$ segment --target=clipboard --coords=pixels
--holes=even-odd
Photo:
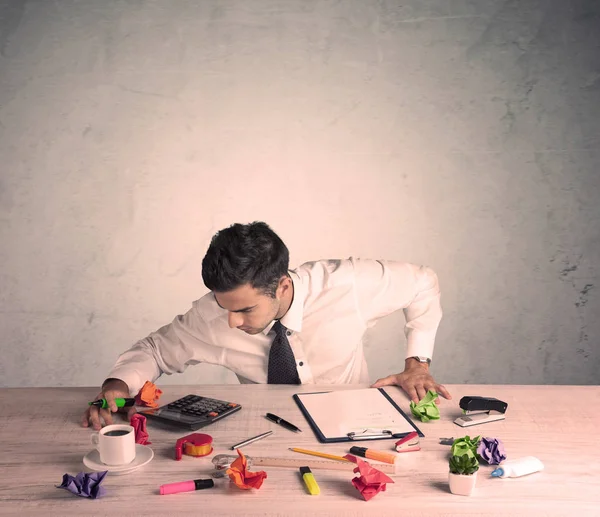
[[[341,442],[401,438],[415,431],[420,437],[424,437],[423,433],[407,416],[386,392],[383,388],[368,388],[364,389],[323,392],[301,393],[293,395],[294,399],[321,443],[334,443]]]

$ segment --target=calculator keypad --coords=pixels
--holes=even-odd
[[[146,413],[149,416],[182,424],[189,425],[193,430],[209,424],[216,420],[235,412],[241,408],[240,404],[194,395],[187,395],[164,406],[158,410],[150,411]]]

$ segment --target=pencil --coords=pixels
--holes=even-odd
[[[333,455],[316,451],[314,451],[298,448],[289,448],[291,451],[320,457],[333,460],[347,462],[352,462],[346,458],[342,456]]]

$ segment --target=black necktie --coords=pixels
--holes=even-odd
[[[301,384],[298,374],[294,355],[287,337],[287,329],[277,320],[273,327],[275,335],[269,354],[268,373],[268,384]]]

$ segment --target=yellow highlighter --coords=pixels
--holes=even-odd
[[[320,489],[309,467],[305,466],[306,467],[300,467],[300,472],[304,482],[308,490],[311,495],[320,495]]]

